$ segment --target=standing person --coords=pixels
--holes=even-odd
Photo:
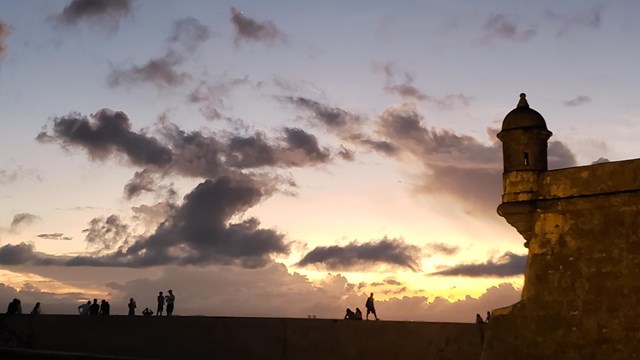
[[[100,309],[100,315],[109,315],[110,313],[110,305],[104,298],[101,302]]]
[[[30,314],[33,315],[39,315],[41,312],[40,306],[40,302],[37,302],[32,310]]]
[[[173,294],[172,290],[168,290],[168,294],[170,294],[166,296],[166,300],[167,308],[166,307],[167,312],[167,316],[172,316],[172,315],[174,308],[175,297]]]
[[[135,300],[132,298],[130,298],[130,302],[128,304],[129,311],[128,314],[130,316],[135,316],[135,312],[136,304]]]
[[[165,299],[162,291],[160,291],[158,296],[157,297],[157,309],[156,316],[158,316],[162,315],[164,308]]]
[[[78,310],[80,315],[89,315],[90,308],[91,304],[91,301],[89,301],[85,304],[81,304],[83,305],[78,306]]]
[[[491,313],[492,312],[488,311],[487,312],[485,323],[489,323],[491,319]]]
[[[93,304],[90,305],[89,310],[89,315],[99,315],[100,306],[97,302],[97,299],[94,298],[93,300]]]
[[[368,320],[369,315],[371,312],[374,316],[376,320],[378,320],[375,308],[374,303],[373,293],[371,293],[366,302],[365,306],[367,310],[366,316],[366,320]]]

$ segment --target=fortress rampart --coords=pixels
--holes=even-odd
[[[403,359],[473,360],[480,358],[481,346],[480,327],[475,324],[311,319],[268,318],[194,317],[174,317],[80,316],[64,315],[16,316],[0,315],[0,347],[93,354],[145,359],[311,359]]]

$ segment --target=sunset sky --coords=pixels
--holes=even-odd
[[[177,315],[274,316],[340,318],[346,308],[364,307],[365,298],[373,291],[382,320],[473,321],[475,315],[519,300],[526,254],[521,236],[495,213],[501,197],[502,146],[495,136],[505,115],[516,106],[520,91],[545,118],[553,135],[548,146],[551,169],[639,157],[640,153],[639,55],[640,1],[626,0],[607,1],[370,1],[77,0],[39,1],[5,0],[0,3],[0,303],[19,297],[28,310],[39,300],[45,313],[73,313],[79,303],[89,298],[109,299],[114,313],[125,313],[127,298],[135,297],[139,308],[154,307],[156,292],[174,289]]]

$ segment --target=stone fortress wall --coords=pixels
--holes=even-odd
[[[208,317],[189,316],[155,317],[46,315],[34,316],[10,316],[2,314],[0,318],[0,358],[12,358],[3,354],[2,347],[148,359],[322,359],[404,359],[472,360],[480,358],[481,344],[480,327],[475,324],[313,319]],[[27,354],[25,358],[35,358],[34,354]],[[55,358],[42,355],[42,359]]]

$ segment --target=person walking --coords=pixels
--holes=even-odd
[[[374,304],[374,300],[373,293],[371,293],[366,302],[365,306],[367,310],[366,316],[366,320],[368,320],[369,315],[371,312],[374,316],[376,320],[378,320]]]

